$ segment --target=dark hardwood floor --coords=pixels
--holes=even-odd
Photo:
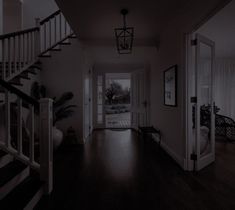
[[[140,139],[136,133],[129,130],[123,131],[117,131],[105,130],[103,131],[95,131],[91,138],[85,145],[76,147],[62,147],[55,158],[54,175],[54,190],[51,196],[41,200],[36,209],[41,210],[53,209],[58,210],[62,209],[71,210],[75,209],[80,210],[121,210],[128,209],[157,210],[161,209],[168,210],[170,209],[175,210],[204,210],[208,209],[215,210],[235,209],[235,144],[220,142],[216,143],[217,158],[215,163],[203,170],[197,173],[189,172],[184,172],[154,141]]]

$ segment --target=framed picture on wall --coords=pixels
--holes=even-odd
[[[177,65],[175,65],[171,67],[164,71],[164,105],[169,106],[171,106],[176,107],[177,105]]]

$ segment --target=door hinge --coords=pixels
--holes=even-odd
[[[191,97],[190,101],[192,102],[190,103],[197,103],[197,97]]]
[[[197,46],[198,42],[198,40],[196,39],[192,40],[191,41],[191,45],[193,46]]]
[[[194,161],[197,161],[197,155],[195,154],[191,154],[190,159]]]

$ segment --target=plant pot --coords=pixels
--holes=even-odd
[[[53,146],[54,150],[58,149],[58,148],[61,144],[63,140],[63,132],[56,127],[54,126],[52,130],[53,134]]]

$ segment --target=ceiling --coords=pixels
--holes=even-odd
[[[235,58],[235,1],[231,1],[228,5],[219,12],[200,28],[197,32],[207,37],[215,42],[216,50],[216,55],[217,57],[230,58]]]
[[[186,10],[190,6],[192,6],[192,0],[146,0],[148,1],[140,0],[65,0],[67,1],[59,0],[55,0],[66,16],[72,27],[78,35],[81,40],[85,40],[104,43],[105,42],[113,41],[114,35],[114,28],[122,26],[122,17],[119,11],[123,8],[129,9],[129,13],[127,17],[127,25],[135,27],[135,43],[137,42],[145,44],[149,43],[150,44],[156,42],[160,32],[166,24],[179,14]]]

